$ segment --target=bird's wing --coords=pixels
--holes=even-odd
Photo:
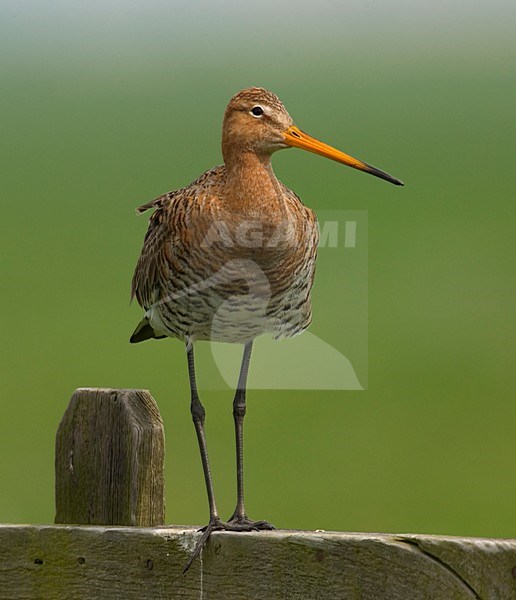
[[[204,201],[208,194],[219,184],[224,175],[224,167],[216,167],[204,173],[200,177],[187,187],[167,193],[139,207],[136,212],[140,214],[151,208],[155,209],[150,218],[141,253],[133,276],[131,298],[135,297],[140,305],[147,310],[156,302],[160,300],[160,295],[167,293],[169,279],[176,270],[177,262],[181,260],[180,248],[183,242],[193,234],[189,217]]]
[[[140,214],[152,208],[156,209],[149,219],[149,225],[145,236],[142,250],[136,266],[132,281],[131,300],[135,297],[141,306],[147,309],[156,301],[156,292],[160,287],[160,283],[167,272],[166,245],[172,241],[173,235],[169,220],[169,214],[170,210],[180,197],[181,189],[163,195],[143,205],[136,210]]]
[[[152,208],[162,208],[164,204],[170,202],[174,196],[179,192],[177,191],[171,191],[152,200],[140,206],[135,210],[138,215],[143,213]]]

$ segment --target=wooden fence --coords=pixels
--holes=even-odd
[[[56,526],[0,525],[0,599],[61,600],[124,599],[130,600],[188,598],[216,600],[267,599],[395,600],[516,599],[516,540],[466,538],[404,534],[396,535],[284,530],[243,533],[215,532],[199,558],[185,575],[181,572],[200,534],[192,527],[164,526],[164,429],[156,404],[147,391],[132,390],[80,389],[75,392],[59,427],[56,440]]]

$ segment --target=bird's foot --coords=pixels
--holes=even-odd
[[[227,524],[222,521],[219,517],[211,517],[208,525],[200,529],[199,532],[202,532],[202,536],[200,538],[197,543],[193,553],[185,566],[183,570],[183,574],[185,574],[198,556],[199,556],[204,546],[208,540],[212,532],[219,531],[227,529]]]
[[[264,530],[272,530],[276,528],[266,521],[252,521],[245,515],[240,515],[234,514],[228,522],[224,522],[218,517],[212,517],[207,525],[198,531],[203,533],[196,545],[193,553],[183,570],[183,574],[187,572],[195,560],[200,554],[204,546],[208,540],[212,532],[219,531],[223,531],[246,532]]]
[[[271,530],[275,529],[274,525],[266,521],[262,520],[258,521],[254,521],[248,518],[247,515],[238,514],[234,513],[228,521],[227,524],[235,528],[230,530],[241,531],[248,531]]]

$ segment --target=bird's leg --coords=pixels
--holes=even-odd
[[[191,413],[198,440],[208,498],[210,514],[210,521],[219,519],[214,496],[212,478],[209,463],[205,433],[204,429],[205,411],[199,399],[196,383],[193,347],[192,345],[187,351],[189,375],[191,392]]]
[[[198,440],[209,503],[210,517],[208,525],[200,530],[202,535],[197,543],[193,553],[184,568],[183,573],[187,571],[201,552],[212,532],[221,530],[230,531],[248,531],[262,529],[271,529],[275,527],[264,521],[250,521],[245,514],[243,499],[243,476],[242,445],[243,437],[242,433],[243,417],[245,413],[245,387],[252,343],[245,346],[244,356],[237,393],[234,404],[234,409],[237,445],[238,502],[234,515],[227,524],[222,521],[218,513],[214,497],[213,485],[207,450],[206,439],[204,429],[205,411],[199,398],[196,384],[193,345],[187,345],[188,368],[191,392],[191,413]]]
[[[244,417],[246,413],[246,386],[252,347],[253,342],[251,341],[245,345],[239,377],[233,405],[233,413],[235,426],[236,448],[237,484],[237,502],[235,510],[227,523],[234,526],[240,530],[274,529],[274,526],[265,521],[253,521],[248,518],[245,511],[244,500],[243,454],[243,427]]]
[[[187,348],[188,367],[191,393],[191,413],[198,440],[207,492],[209,505],[210,517],[208,525],[200,531],[204,532],[199,540],[193,553],[183,571],[185,573],[200,553],[212,532],[218,530],[227,529],[226,524],[222,523],[217,510],[214,496],[212,479],[208,456],[206,440],[204,428],[205,412],[199,398],[196,384],[193,345],[189,344]]]

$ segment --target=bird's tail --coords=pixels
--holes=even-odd
[[[132,335],[130,339],[130,343],[138,343],[144,341],[148,339],[162,339],[168,336],[162,335],[157,335],[151,326],[146,316],[138,325]]]

